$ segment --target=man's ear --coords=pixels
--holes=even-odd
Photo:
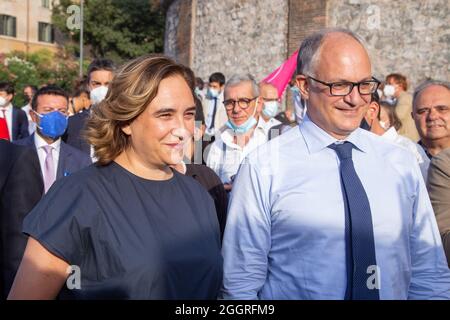
[[[376,102],[372,101],[369,105],[368,109],[366,113],[366,119],[372,120],[372,121],[376,119],[378,116],[380,106]]]
[[[38,123],[37,120],[38,117],[32,108],[29,113],[31,118],[33,122],[37,124]]]
[[[308,100],[309,98],[309,87],[308,85],[306,76],[300,74],[296,76],[296,78],[295,82],[300,91],[301,95],[303,99]]]

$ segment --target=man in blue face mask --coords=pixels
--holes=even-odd
[[[61,136],[66,132],[68,117],[68,96],[66,92],[60,88],[55,86],[47,86],[38,90],[32,100],[31,105],[32,110],[30,113],[32,119],[36,124],[36,132],[30,136],[24,139],[14,142],[17,144],[31,147],[37,152],[40,164],[41,171],[44,182],[44,192],[46,193],[55,180],[68,175],[78,170],[91,164],[91,160],[89,156],[61,141]]]
[[[259,87],[252,75],[247,74],[245,75],[235,75],[230,78],[226,84],[224,90],[224,98],[222,106],[226,111],[228,119],[224,127],[222,127],[219,135],[216,135],[216,139],[210,148],[206,162],[209,167],[212,168],[221,179],[228,191],[231,190],[232,181],[234,176],[237,172],[241,162],[246,155],[260,145],[268,141],[268,131],[270,127],[266,125],[265,121],[260,121],[260,115],[258,111],[263,100],[259,97]]]

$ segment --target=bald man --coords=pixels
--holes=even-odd
[[[301,124],[285,133],[281,139],[274,139],[258,148],[256,152],[249,154],[241,166],[234,182],[223,243],[224,271],[222,297],[226,299],[429,299],[450,299],[450,275],[433,211],[420,170],[411,153],[359,127],[371,100],[371,94],[377,90],[380,81],[373,78],[370,58],[360,39],[350,31],[342,29],[326,29],[311,35],[304,40],[299,50],[296,81],[302,96],[308,102],[307,114]]]

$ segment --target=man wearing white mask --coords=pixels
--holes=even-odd
[[[264,121],[259,121],[259,113],[257,112],[260,107],[261,99],[258,85],[252,75],[248,74],[244,75],[235,75],[231,77],[225,85],[223,106],[226,111],[228,118],[226,125],[211,146],[206,160],[206,164],[215,171],[222,181],[227,191],[231,191],[233,179],[244,157],[259,146],[267,141],[270,128]]]
[[[34,122],[33,122],[30,114],[31,110],[31,101],[33,97],[37,90],[37,87],[33,85],[28,84],[27,86],[26,84],[23,90],[23,94],[25,101],[27,104],[21,108],[26,114],[27,116],[29,126],[28,127],[30,136],[36,130],[36,126]]]
[[[206,128],[205,134],[207,139],[213,137],[228,120],[227,115],[222,103],[224,97],[224,93],[225,77],[222,73],[218,72],[212,74],[209,78],[208,89],[206,95],[206,100],[204,103],[204,113],[206,116],[205,122]]]
[[[420,138],[413,119],[412,114],[412,95],[407,92],[408,86],[406,77],[400,74],[394,73],[386,76],[386,85],[383,91],[388,94],[393,92],[393,96],[396,100],[396,112],[399,118],[402,123],[402,127],[399,129],[398,133],[410,139],[416,143]]]
[[[260,114],[259,123],[273,130],[269,132],[269,139],[270,139],[280,134],[283,126],[281,122],[274,117],[279,113],[280,101],[277,88],[273,85],[262,81],[259,85],[260,93],[260,97],[261,103],[259,104],[258,113]]]
[[[29,136],[27,115],[23,110],[13,107],[12,102],[15,92],[14,87],[11,83],[5,82],[0,82],[0,139],[12,141],[18,140]]]
[[[89,65],[87,74],[88,88],[90,92],[91,107],[101,102],[106,96],[109,84],[112,80],[115,67],[112,61],[107,59],[103,59],[96,59]],[[90,107],[88,109],[69,118],[68,126],[66,134],[63,136],[63,140],[68,144],[86,153],[91,154],[91,149],[89,145],[83,137],[82,132],[90,112]]]

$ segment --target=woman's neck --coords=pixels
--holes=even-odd
[[[173,173],[171,169],[168,165],[155,166],[144,161],[139,155],[134,152],[132,148],[128,148],[128,149],[122,152],[114,161],[130,172],[139,177],[150,180],[167,180],[173,177]]]

